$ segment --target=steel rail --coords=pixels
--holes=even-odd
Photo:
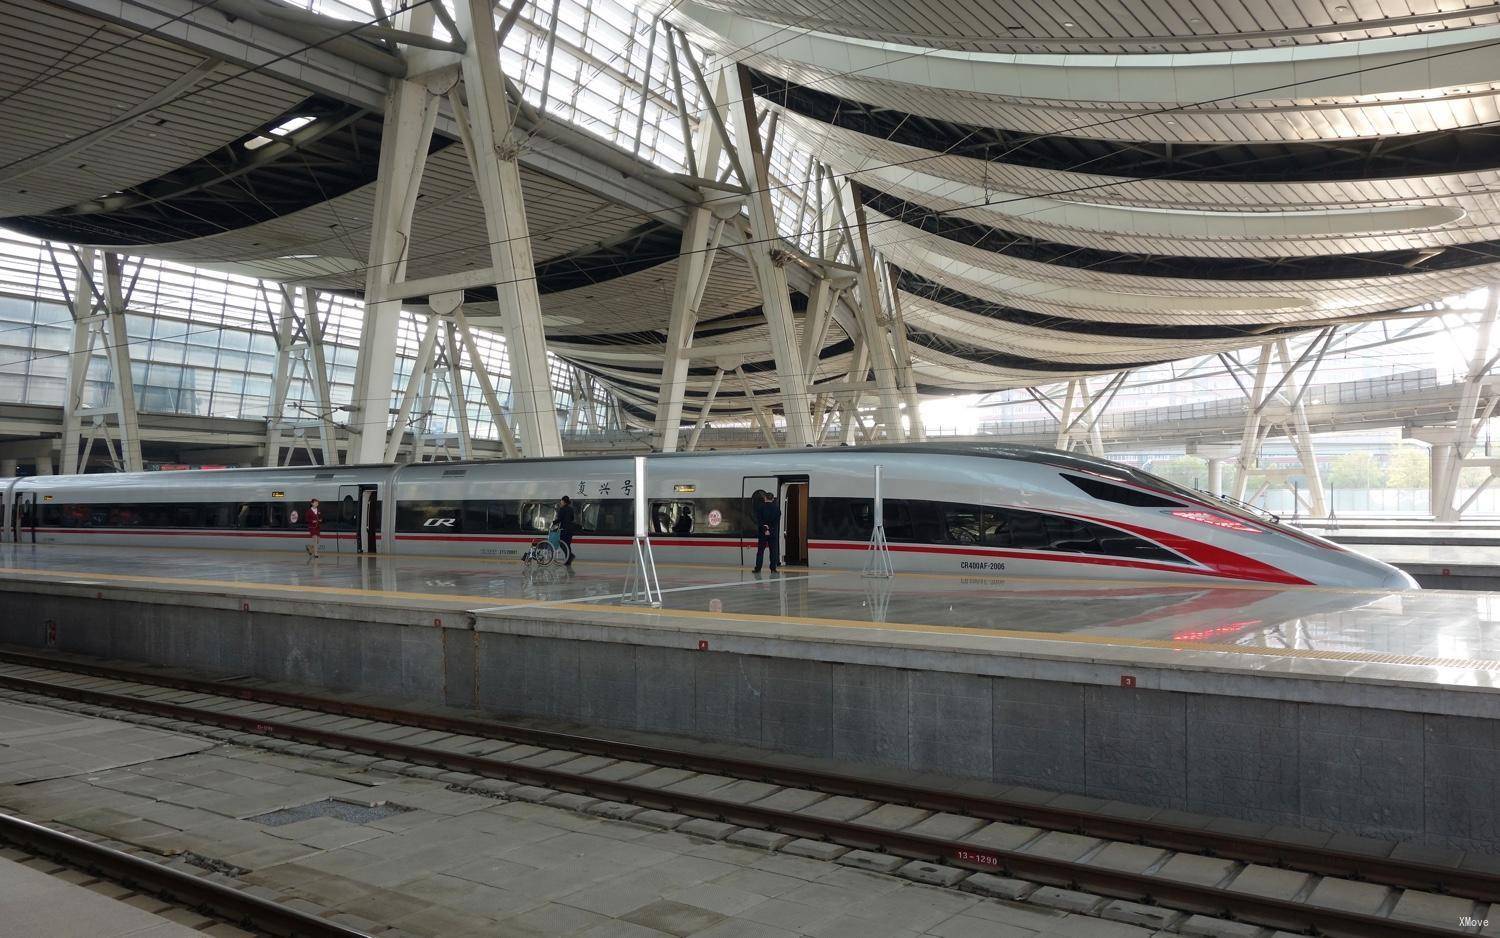
[[[986,872],[998,872],[1033,881],[1063,885],[1077,889],[1292,930],[1316,929],[1317,934],[1361,938],[1437,938],[1456,934],[1452,930],[1360,913],[1181,882],[1157,875],[1128,872],[959,841],[900,832],[690,794],[461,753],[216,711],[0,674],[0,687],[311,744],[547,787],[553,789],[803,837]]]
[[[206,910],[233,923],[249,924],[260,931],[288,938],[369,938],[368,934],[217,883],[8,814],[0,813],[0,841],[119,883],[152,893],[194,908]]]
[[[1500,902],[1500,875],[1248,836],[1223,834],[1198,828],[914,786],[731,757],[712,755],[535,728],[508,723],[392,708],[291,691],[249,687],[219,681],[158,674],[152,671],[0,649],[0,662],[52,669],[270,704],[295,707],[458,734],[490,738],[807,789],[1059,831],[1387,885],[1442,893],[1489,902]]]

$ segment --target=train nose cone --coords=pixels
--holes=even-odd
[[[1422,589],[1411,575],[1404,571],[1392,566],[1387,568],[1386,576],[1381,585],[1385,588],[1393,590],[1411,590]]]

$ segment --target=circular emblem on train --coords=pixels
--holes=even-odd
[[[722,513],[718,510],[711,510],[708,515],[708,523],[710,527],[716,527],[720,525],[722,521]]]
[[[294,508],[290,513],[289,517],[292,524],[296,524],[298,522],[299,514]]]

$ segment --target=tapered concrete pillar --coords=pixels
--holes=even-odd
[[[1211,458],[1207,459],[1208,476],[1207,483],[1210,494],[1217,496],[1223,496],[1224,492],[1223,478],[1224,460],[1220,458]]]

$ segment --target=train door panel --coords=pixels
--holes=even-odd
[[[782,562],[787,565],[804,566],[808,565],[809,503],[809,483],[806,477],[798,479],[783,478],[781,488],[782,523],[783,537]]]
[[[745,546],[744,538],[742,538],[740,553],[740,562],[743,566],[753,561],[755,550],[755,540],[758,536],[758,528],[754,522],[754,510],[756,503],[756,493],[761,492],[779,492],[779,478],[772,476],[765,477],[743,477],[742,482],[742,507],[748,528],[744,535],[749,539],[749,547]],[[773,532],[773,536],[780,536],[778,532]]]
[[[335,517],[338,521],[337,532],[355,532],[354,544],[357,553],[360,549],[359,531],[363,528],[359,522],[360,508],[359,485],[339,485]],[[336,540],[340,553],[345,540],[341,538]]]
[[[377,534],[381,531],[380,503],[378,496],[378,485],[340,485],[338,498],[340,529],[355,533],[354,544],[356,553],[375,553],[378,540]]]
[[[13,540],[17,543],[36,543],[37,505],[35,493],[22,493],[17,497],[14,510],[15,524]]]
[[[357,548],[360,553],[376,553],[382,526],[381,502],[377,485],[359,485],[359,500]]]

